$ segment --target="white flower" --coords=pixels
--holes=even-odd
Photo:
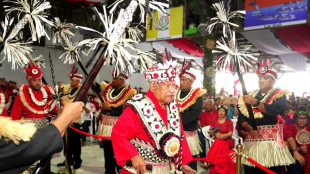
[[[152,79],[152,77],[149,73],[147,76],[146,74],[146,79],[148,80]]]
[[[177,128],[178,127],[178,123],[176,119],[175,118],[171,118],[173,119],[170,119],[170,124],[172,128]]]
[[[161,131],[162,125],[158,122],[153,122],[151,125],[152,130],[156,133],[157,133]]]
[[[176,75],[176,71],[173,67],[169,67],[169,69],[167,71],[169,77],[175,77]]]
[[[170,109],[173,113],[174,112],[177,110],[176,102],[175,104],[174,102],[170,104]]]
[[[32,71],[32,74],[37,75],[38,74],[38,70],[36,69],[32,69],[31,73]]]
[[[172,137],[171,139],[166,142],[164,148],[166,155],[170,157],[174,157],[179,151],[180,147],[180,142],[176,137]]]
[[[161,77],[162,75],[162,78],[167,78],[168,77],[167,73],[162,73]]]
[[[145,106],[143,110],[144,114],[144,115],[149,116],[153,115],[153,108],[150,106]]]
[[[139,100],[144,96],[141,94],[137,94],[135,95],[134,95],[132,99],[135,100]]]

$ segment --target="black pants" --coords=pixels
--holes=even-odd
[[[68,128],[67,131],[67,139],[68,147],[67,151],[68,161],[69,164],[79,164],[82,162],[81,157],[81,146],[80,135],[79,133],[75,131],[70,128]],[[78,129],[80,129],[80,125],[78,123],[74,123],[73,126],[74,127]]]
[[[201,147],[203,151],[200,153],[200,157],[204,158],[205,156],[206,158],[206,145],[205,138],[202,132],[203,131],[198,130],[198,134],[201,145]]]
[[[88,133],[89,131],[89,127],[91,123],[91,121],[89,120],[85,120],[82,124],[82,131],[83,131]],[[81,133],[81,137],[82,141],[86,141],[86,135],[82,134]]]
[[[264,171],[257,167],[251,167],[244,165],[245,174],[266,174],[268,173]],[[275,167],[267,168],[278,174],[280,174],[282,170],[282,166],[279,166]]]
[[[288,174],[303,174],[303,167],[296,159],[296,163],[291,165],[287,167]]]
[[[105,174],[116,174],[115,169],[119,170],[120,167],[117,166],[114,153],[112,145],[111,140],[103,140],[104,157],[105,159]]]

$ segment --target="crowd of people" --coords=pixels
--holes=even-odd
[[[212,157],[226,153],[230,153],[235,146],[233,138],[235,133],[243,139],[244,144],[243,153],[269,169],[277,173],[310,173],[309,153],[310,135],[309,119],[310,101],[306,98],[299,98],[289,94],[288,91],[273,87],[277,77],[276,71],[272,69],[259,69],[257,73],[259,77],[259,89],[248,94],[237,97],[231,96],[219,96],[215,98],[207,94],[206,90],[192,87],[196,77],[189,67],[182,67],[179,74],[180,84],[175,84],[176,70],[168,63],[150,69],[144,74],[149,84],[149,91],[143,93],[141,88],[137,90],[130,88],[126,81],[129,77],[124,73],[112,73],[113,79],[111,83],[105,81],[100,84],[94,83],[92,90],[84,99],[85,104],[80,119],[74,118],[69,121],[72,127],[88,133],[92,118],[98,119],[98,135],[109,137],[101,142],[103,149],[105,161],[105,173],[141,173],[149,169],[154,173],[168,173],[172,171],[182,171],[186,173],[195,173],[197,169],[197,162],[192,158],[205,157]],[[23,84],[18,88],[15,82],[0,78],[0,114],[13,120],[29,120],[39,130],[50,125],[55,116],[63,114],[63,106],[73,101],[81,89],[83,76],[74,72],[69,73],[70,84],[65,85],[58,81],[56,91],[48,85],[42,84],[42,73],[39,67],[31,64],[26,69],[26,79],[29,84]],[[72,129],[67,129],[66,136],[63,140],[66,147],[65,151],[67,160],[57,165],[68,167],[72,165],[75,170],[82,166],[81,147],[86,144],[86,135],[81,134]],[[224,165],[216,160],[207,160],[200,164],[212,174],[234,172],[235,164],[230,160]],[[264,173],[243,157],[242,163],[245,173]],[[209,136],[213,138],[211,147],[206,149],[206,139],[201,130],[205,127],[209,127]],[[44,169],[44,173],[50,173],[50,164]],[[0,165],[1,170],[11,171],[5,167]],[[249,111],[250,106],[253,111],[253,119]],[[99,99],[97,93],[102,97],[103,102]]]

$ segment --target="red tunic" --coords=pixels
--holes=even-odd
[[[18,120],[22,118],[22,117],[29,118],[43,118],[49,115],[49,113],[43,113],[45,114],[39,113],[34,113],[37,112],[41,112],[45,109],[50,109],[49,106],[51,105],[46,105],[42,107],[38,107],[33,103],[35,102],[31,102],[29,97],[29,93],[30,92],[26,93],[28,90],[23,90],[25,93],[24,95],[26,99],[25,100],[34,110],[31,111],[31,110],[26,107],[23,103],[21,99],[21,93],[18,94],[15,99],[14,104],[12,108],[10,116],[11,116],[13,120]],[[43,97],[41,90],[37,91],[33,91],[34,96],[38,101],[42,101]],[[56,112],[56,104],[51,110],[50,112]],[[28,87],[28,85],[24,85],[25,89],[29,88]],[[24,87],[21,87],[21,91],[23,88]],[[50,94],[47,95],[50,96]],[[50,101],[46,102],[49,103],[49,102]]]
[[[211,124],[211,128],[215,128],[218,127],[220,128],[220,132],[221,134],[225,134],[229,132],[233,132],[233,122],[229,119],[226,118],[225,122],[223,124],[219,124],[218,119],[214,120]],[[233,149],[234,145],[234,143],[232,137],[230,137],[223,140],[226,141],[228,143],[229,149]],[[215,140],[218,138],[214,137]]]
[[[127,107],[119,118],[112,131],[112,138],[111,138],[114,151],[116,159],[118,165],[125,165],[125,163],[133,157],[139,154],[137,150],[131,142],[129,141],[135,137],[139,139],[143,140],[147,142],[151,142],[150,141],[145,132],[142,128],[141,123],[137,118],[136,114],[134,112],[131,108]],[[162,109],[159,103],[155,98],[152,92],[148,91],[146,95],[149,97],[154,104],[157,111],[161,117],[167,127],[168,124],[167,119],[167,111],[164,109]],[[186,138],[184,138],[182,142],[183,152],[183,165],[188,163],[192,160],[192,156],[187,143]],[[126,172],[122,169],[122,173]],[[183,128],[182,133],[184,136]]]
[[[216,109],[214,108],[212,112],[211,113],[206,110],[201,113],[200,118],[199,117],[200,124],[203,128],[205,126],[212,125],[210,124],[214,121],[212,120],[217,120],[218,116],[218,113]]]
[[[298,129],[297,129],[295,124],[288,124],[290,125],[285,125],[283,130],[284,140],[286,141],[288,138],[293,137],[296,143],[298,149],[301,145],[296,141],[296,136],[298,132]],[[305,159],[306,163],[304,167],[303,166],[304,173],[310,173],[310,145],[307,145],[307,153],[300,153]],[[307,125],[306,128],[307,131],[310,132],[310,125]]]

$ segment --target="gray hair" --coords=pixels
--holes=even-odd
[[[214,100],[213,99],[205,98],[204,97],[205,102],[209,102],[209,100],[212,104],[213,106],[214,104]]]

